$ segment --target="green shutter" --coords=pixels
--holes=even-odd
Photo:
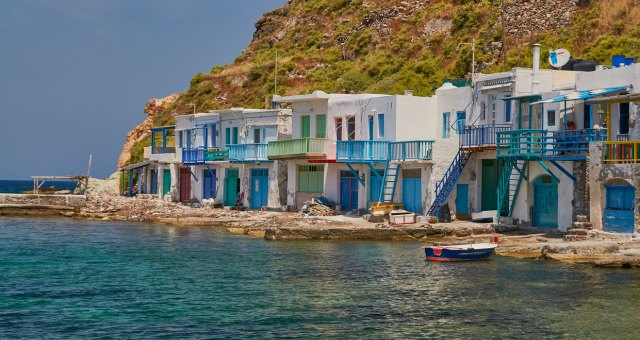
[[[317,115],[316,118],[316,137],[319,138],[325,138],[326,136],[326,115]]]
[[[232,142],[235,146],[235,144],[239,144],[238,141],[238,127],[233,127],[232,130]]]
[[[302,116],[301,119],[301,138],[306,138],[310,137],[310,116],[306,115],[308,116]]]
[[[225,131],[225,145],[227,145],[231,144],[231,130],[230,128],[226,128]]]

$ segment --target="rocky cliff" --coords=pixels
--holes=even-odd
[[[505,70],[504,51],[508,55],[506,68],[531,65],[529,44],[536,42],[543,44],[543,57],[549,48],[568,48],[576,58],[589,58],[605,64],[612,54],[640,55],[640,0],[314,0],[288,0],[284,6],[267,13],[255,24],[256,30],[250,43],[232,64],[213,67],[209,73],[199,73],[192,78],[188,89],[160,106],[153,116],[129,134],[119,165],[138,161],[142,154],[141,143],[145,142],[143,130],[154,120],[156,125],[170,122],[172,115],[184,113],[190,108],[189,103],[195,103],[198,111],[236,106],[265,107],[265,98],[275,93],[281,95],[307,93],[317,89],[329,92],[355,93],[359,92],[400,93],[411,88],[416,95],[429,95],[447,78],[469,77],[472,52],[468,46],[459,43],[476,41],[477,70],[485,72]]]

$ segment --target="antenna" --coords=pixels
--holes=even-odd
[[[551,66],[556,68],[560,68],[566,64],[567,64],[571,57],[569,51],[565,49],[558,49],[556,50],[549,50],[549,62]]]

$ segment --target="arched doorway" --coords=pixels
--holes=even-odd
[[[558,188],[556,183],[550,175],[542,175],[535,180],[534,185],[533,225],[537,227],[556,228],[558,227]]]

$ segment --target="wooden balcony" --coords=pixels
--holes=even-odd
[[[182,148],[182,162],[185,164],[203,164],[206,162],[220,161],[224,161],[228,159],[229,153],[229,149],[221,149],[197,147],[198,148]]]
[[[491,150],[496,148],[497,141],[496,132],[510,131],[511,127],[509,124],[501,124],[499,125],[485,125],[464,127],[459,133],[459,144],[460,148],[482,150]]]
[[[347,141],[338,141],[336,148],[336,161],[344,163],[361,163],[386,162],[389,158],[389,141],[357,140],[351,140]]]
[[[428,161],[432,159],[432,155],[433,141],[429,140],[416,140],[412,141],[389,142],[389,156],[391,161]]]
[[[526,130],[517,130],[497,132],[497,157],[527,160],[542,160],[546,159],[561,160],[585,160],[588,150],[590,142],[604,141],[606,138],[606,130],[597,130],[593,129],[553,131],[525,129]]]
[[[235,163],[251,163],[268,161],[268,143],[260,143],[258,144],[246,144],[228,145],[229,152],[228,157],[229,161]]]
[[[608,141],[604,142],[604,162],[609,164],[640,163],[640,140],[631,140],[629,141]]]
[[[303,138],[299,139],[296,139],[268,142],[268,159],[293,159],[297,158],[318,159],[322,159],[326,158],[326,139],[322,138]]]

